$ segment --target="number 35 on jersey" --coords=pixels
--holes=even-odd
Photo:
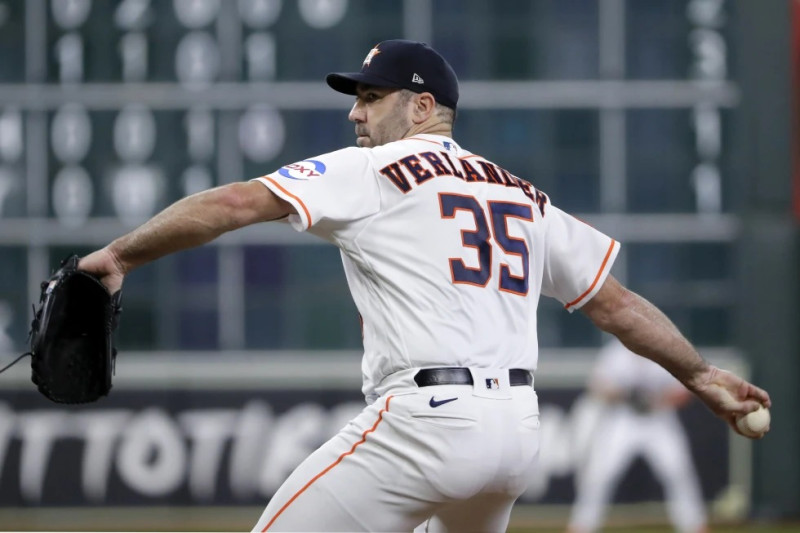
[[[492,279],[492,257],[498,247],[505,255],[520,258],[516,267],[501,262],[497,287],[501,291],[524,296],[528,294],[530,250],[525,239],[509,234],[509,219],[517,219],[524,222],[533,223],[532,205],[499,200],[488,201],[485,209],[474,196],[448,193],[439,193],[439,203],[441,215],[444,219],[454,219],[459,211],[471,214],[474,220],[474,229],[462,229],[461,234],[462,245],[477,252],[478,266],[472,267],[465,264],[464,258],[448,258],[453,283],[459,283],[487,287]]]

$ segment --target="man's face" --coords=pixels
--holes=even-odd
[[[410,102],[398,89],[376,87],[359,84],[357,88],[356,102],[351,111],[348,118],[355,123],[355,130],[357,137],[357,145],[361,147],[375,147],[404,138],[412,125],[409,115]]]

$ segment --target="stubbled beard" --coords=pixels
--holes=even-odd
[[[356,126],[356,135],[365,136],[369,145],[358,145],[364,147],[374,147],[379,146],[404,138],[411,127],[410,121],[404,116],[405,102],[398,102],[392,110],[390,114],[386,116],[378,127],[374,129]]]

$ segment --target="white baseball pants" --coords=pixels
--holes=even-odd
[[[535,471],[539,448],[539,413],[537,396],[531,386],[509,386],[507,381],[496,391],[480,391],[477,385],[440,385],[417,388],[410,373],[400,383],[367,407],[335,436],[308,457],[289,477],[270,501],[253,531],[412,531],[418,525],[420,531],[494,532],[506,530],[513,503],[524,490]]]

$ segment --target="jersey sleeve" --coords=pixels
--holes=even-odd
[[[254,179],[269,188],[274,194],[293,205],[298,214],[289,216],[289,223],[299,232],[328,223],[335,227],[376,213],[380,207],[380,193],[369,155],[365,149],[350,147],[287,165],[269,174]]]
[[[570,312],[581,307],[593,297],[602,286],[621,247],[618,242],[585,223],[562,211],[551,204],[547,211],[548,224],[545,247],[542,286],[542,294],[555,298],[561,302]]]

